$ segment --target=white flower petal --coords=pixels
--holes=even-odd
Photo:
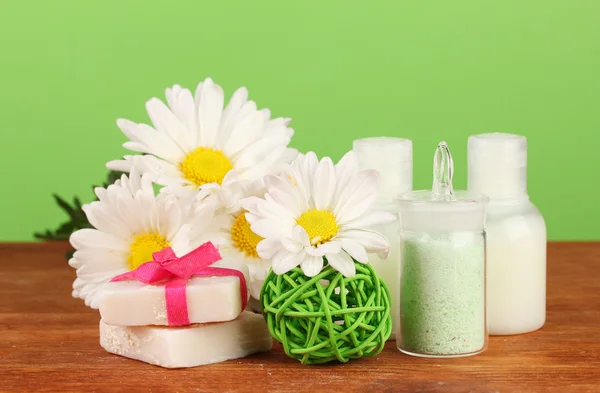
[[[330,209],[330,205],[335,191],[336,183],[334,166],[330,158],[326,157],[318,163],[313,180],[313,196],[315,204],[315,208],[319,210],[326,210]]]
[[[221,118],[223,110],[224,96],[222,88],[218,85],[213,83],[211,79],[207,78],[204,83],[201,92],[200,98],[198,104],[198,121],[201,138],[201,142],[203,146],[216,147]]]
[[[261,203],[246,205],[245,208],[254,216],[259,218],[250,222],[251,225],[260,220],[265,219],[269,219],[279,223],[286,228],[286,232],[291,233],[292,229],[297,224],[291,212],[280,205],[276,202],[267,194],[265,194],[265,198]]]
[[[279,221],[270,219],[261,219],[251,224],[251,228],[254,233],[264,238],[275,238],[279,239],[283,237],[291,237],[292,228],[286,226]]]
[[[299,204],[299,202],[295,197],[295,195],[288,193],[284,190],[277,188],[269,188],[269,194],[273,199],[277,203],[289,211],[293,213],[301,211]]]
[[[245,107],[250,107],[249,114],[243,118],[234,126],[228,139],[223,147],[223,150],[228,156],[233,157],[243,149],[255,141],[264,127],[264,121],[263,116],[260,112],[256,111],[256,104],[250,101],[245,104]]]
[[[181,121],[162,101],[157,98],[151,98],[146,104],[146,108],[149,116],[157,132],[158,133],[162,133],[170,139],[183,153],[188,153],[190,152],[185,150],[187,137],[185,136],[189,135],[189,131]],[[168,139],[164,138],[165,142]]]
[[[389,254],[389,242],[384,236],[377,232],[369,230],[359,229],[350,229],[342,231],[338,234],[338,238],[356,242],[365,248],[368,253],[377,253],[382,259],[386,259]]]
[[[172,162],[178,162],[182,159],[184,154],[180,147],[170,138],[164,133],[158,132],[148,125],[142,124],[137,124],[125,119],[117,119],[117,125],[122,131],[131,141],[134,145],[125,144],[124,146],[132,147],[134,151],[152,154]]]
[[[116,251],[122,251],[127,252],[130,244],[118,236],[114,235],[114,234],[102,232],[95,229],[81,229],[71,234],[70,239],[69,238],[71,244],[76,250],[88,247],[98,247],[115,250]]]
[[[325,249],[311,246],[308,246],[304,248],[305,251],[308,255],[321,257],[325,255]]]
[[[180,257],[189,253],[195,248],[191,245],[189,236],[190,228],[187,224],[180,227],[170,240],[170,245],[175,254]]]
[[[332,254],[339,253],[341,250],[341,244],[338,240],[333,240],[328,242],[321,244],[317,246],[317,249],[324,254]]]
[[[269,191],[271,196],[280,204],[289,210],[294,213],[298,213],[306,209],[305,198],[299,193],[299,189],[293,185],[289,179],[278,176],[268,175],[264,177],[265,185]]]
[[[69,262],[70,266],[77,268],[77,273],[79,277],[92,277],[99,274],[103,276],[112,274],[113,271],[127,270],[127,257],[129,253],[117,251],[100,247],[92,247],[88,248],[83,248],[75,252]]]
[[[270,165],[274,161],[279,161],[279,158],[285,153],[287,144],[288,144],[291,138],[261,138],[256,141],[244,149],[236,158],[236,168],[246,168],[251,169],[258,161],[262,161],[261,163],[265,165]],[[277,151],[276,155],[272,154]]]
[[[259,216],[257,216],[251,213],[245,213],[245,216],[247,221],[250,225],[255,222],[261,219],[261,217]]]
[[[347,239],[339,239],[343,250],[347,252],[352,258],[361,263],[368,263],[368,255],[365,249],[362,245],[357,242]]]
[[[306,231],[302,226],[298,225],[296,225],[293,230],[293,239],[294,239],[300,244],[305,247],[307,247],[311,246],[311,244],[310,240]]]
[[[104,211],[102,208],[102,202],[92,202],[91,204],[85,205],[82,208],[85,213],[91,225],[101,231],[107,233],[112,233],[123,238],[127,238],[131,235],[132,231],[127,224],[120,221],[120,217],[115,217],[111,215],[109,211]]]
[[[281,239],[281,243],[289,252],[293,253],[297,253],[301,251],[304,248],[302,244],[291,238],[289,238],[285,237]]]
[[[248,263],[249,272],[250,276],[249,291],[252,297],[256,299],[260,299],[260,294],[262,287],[270,269],[271,265],[271,261],[263,261],[259,260],[254,262]]]
[[[266,203],[257,206],[257,213],[265,216],[284,221],[293,225],[295,225],[296,217],[300,215],[300,210],[292,211],[286,208],[273,199],[270,194],[266,193],[264,196]]]
[[[257,216],[256,211],[260,208],[258,207],[264,203],[264,199],[255,196],[251,196],[240,200],[240,206],[244,209],[251,213],[253,215],[258,217],[260,216]],[[246,217],[248,218],[248,214]]]
[[[291,164],[294,169],[300,174],[302,178],[302,182],[306,188],[306,192],[309,197],[313,194],[312,185],[312,180],[314,176],[315,171],[318,164],[318,158],[314,152],[309,152],[305,155],[299,154],[297,158]],[[309,203],[311,202],[309,199]]]
[[[257,252],[262,259],[272,259],[276,252],[278,252],[283,247],[281,243],[278,239],[264,239],[258,243],[257,248]]]
[[[107,162],[107,168],[113,170],[125,172],[130,172],[134,170],[149,175],[152,181],[158,184],[166,186],[187,185],[191,183],[180,177],[180,171],[178,167],[167,161],[162,160],[150,155],[140,155],[134,156],[126,155],[123,160],[118,160]]]
[[[235,123],[236,117],[241,109],[246,104],[248,97],[248,92],[246,88],[242,87],[233,94],[227,106],[223,112],[221,120],[221,128],[218,137],[218,147],[222,149],[229,137]]]
[[[309,277],[313,277],[320,273],[323,267],[324,263],[323,257],[320,257],[307,255],[300,265],[305,275]]]
[[[272,268],[276,275],[280,275],[286,273],[301,264],[307,256],[303,249],[298,253],[289,253],[286,249],[281,249],[277,252],[276,252],[272,259]]]
[[[343,223],[345,227],[352,228],[367,228],[372,227],[378,225],[390,223],[398,219],[398,215],[389,212],[381,211],[370,211],[359,217],[353,220],[348,221]]]
[[[88,281],[78,278],[74,281],[73,285],[73,289],[72,296],[84,300],[85,304],[89,307],[93,309],[98,309],[99,305],[100,295],[104,286],[109,282],[112,276],[105,276],[102,280],[92,281]]]
[[[346,277],[353,277],[356,273],[356,268],[352,259],[346,252],[341,252],[336,254],[327,254],[326,258],[328,262],[333,268],[341,273]]]
[[[310,190],[310,185],[304,183],[304,178],[300,172],[297,169],[290,165],[287,165],[283,171],[281,177],[285,177],[286,182],[288,182],[293,189],[295,194],[298,195],[300,203],[299,204],[299,208],[303,211],[309,209],[309,200],[311,199]]]
[[[364,214],[369,209],[376,197],[377,190],[379,179],[379,173],[373,170],[368,170],[364,171],[360,171],[353,180],[350,181],[348,185],[341,194],[334,209],[334,213],[339,222],[343,223],[357,218]]]
[[[184,149],[194,146],[198,146],[199,142],[197,138],[198,133],[197,114],[196,108],[192,94],[189,89],[185,89],[178,85],[175,85],[171,88],[166,88],[166,97],[169,106],[175,115],[185,126],[188,132],[178,134],[178,137],[181,141]]]
[[[342,159],[335,165],[336,185],[336,189],[334,199],[337,200],[339,199],[341,194],[348,185],[351,180],[356,176],[359,170],[358,163],[356,156],[351,150],[342,157]]]

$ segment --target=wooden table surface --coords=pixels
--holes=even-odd
[[[182,392],[186,391],[209,392],[297,392],[301,391],[374,392],[600,392],[600,243],[549,243],[547,323],[540,331],[524,335],[491,337],[488,350],[483,354],[474,357],[454,359],[425,359],[406,356],[397,351],[393,342],[389,342],[383,352],[377,357],[321,366],[304,366],[286,357],[278,344],[271,352],[213,365],[189,369],[169,370],[110,354],[103,350],[98,343],[98,312],[84,306],[84,302],[71,298],[71,286],[75,274],[63,258],[68,246],[64,244],[0,244],[0,392]]]

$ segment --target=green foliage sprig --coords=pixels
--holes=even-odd
[[[67,221],[61,224],[55,229],[47,229],[43,232],[35,232],[34,237],[40,240],[51,241],[66,241],[72,233],[77,230],[91,227],[82,209],[82,205],[80,199],[74,196],[72,205],[57,194],[52,194],[53,197],[58,205],[69,217]]]
[[[56,194],[52,194],[53,197],[58,206],[67,214],[68,220],[60,225],[55,229],[47,229],[42,232],[35,232],[34,237],[41,240],[48,241],[67,241],[72,233],[80,229],[92,227],[82,209],[82,205],[80,200],[77,196],[73,197],[73,202],[69,203],[68,201]],[[121,177],[122,172],[110,171],[107,176],[106,180],[101,186],[105,188]],[[97,186],[93,186],[95,189]]]

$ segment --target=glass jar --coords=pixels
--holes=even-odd
[[[488,335],[486,325],[485,306],[485,234],[484,227],[487,198],[479,194],[453,190],[451,185],[452,163],[449,153],[444,143],[445,154],[436,164],[437,170],[433,190],[418,191],[405,194],[398,198],[401,224],[400,237],[401,262],[399,303],[400,324],[397,340],[398,349],[406,354],[427,357],[458,357],[478,354],[486,349]]]

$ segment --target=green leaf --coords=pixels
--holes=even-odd
[[[68,240],[71,234],[79,229],[88,228],[92,228],[83,210],[81,200],[75,195],[71,204],[68,201],[56,194],[51,194],[57,205],[68,215],[68,220],[58,225],[56,229],[52,230],[48,229],[42,232],[35,232],[33,236],[37,239],[47,241],[63,241]],[[115,171],[109,171],[106,180],[103,184],[104,188],[113,183],[124,173]],[[73,252],[71,252],[67,254],[69,259]]]
[[[74,219],[76,216],[75,208],[71,207],[68,202],[56,194],[52,194],[53,197],[58,205],[66,212],[68,216]]]

